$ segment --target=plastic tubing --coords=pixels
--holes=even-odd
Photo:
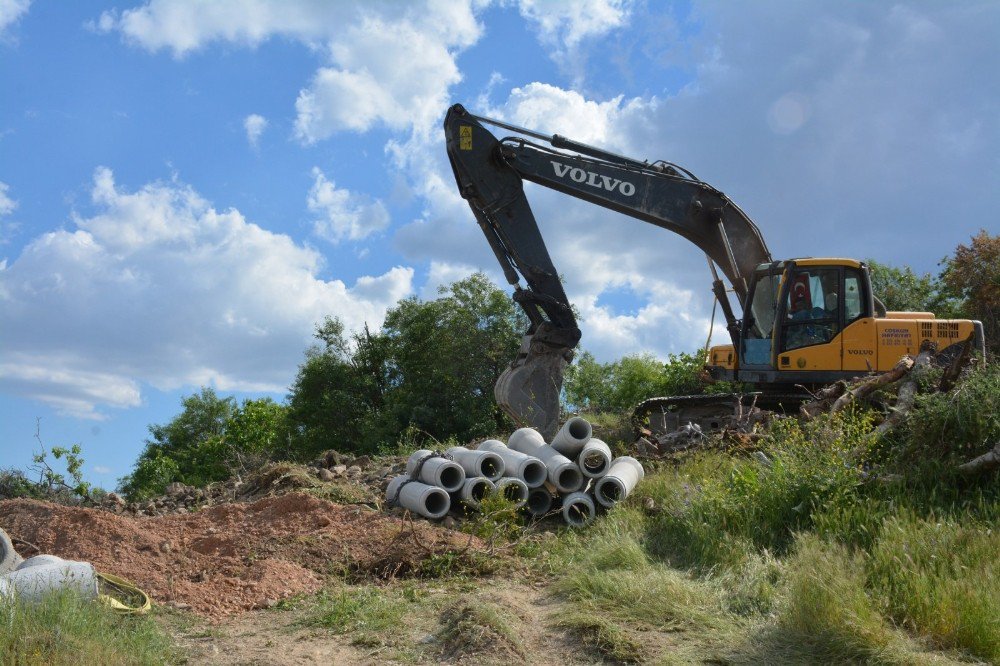
[[[538,487],[530,490],[525,507],[529,514],[536,517],[540,517],[547,514],[551,511],[553,504],[553,496],[546,487]]]
[[[566,493],[578,491],[582,487],[584,479],[579,469],[575,463],[544,442],[542,436],[538,431],[531,428],[522,428],[515,431],[508,440],[508,447],[525,454],[535,456],[543,462],[548,472],[548,480],[555,485],[559,492]]]
[[[500,494],[515,503],[516,508],[520,508],[525,506],[528,500],[529,494],[529,487],[522,479],[508,476],[501,479],[496,483],[495,492]]]
[[[505,477],[512,477],[520,479],[530,488],[538,487],[544,484],[547,478],[547,470],[544,462],[536,457],[518,452],[508,448],[502,441],[490,439],[480,443],[478,449],[494,452],[502,458],[505,466]]]
[[[494,492],[495,488],[493,481],[483,476],[476,476],[478,477],[467,478],[463,486],[455,495],[456,498],[471,508],[478,508],[483,498]]]
[[[569,459],[576,460],[584,447],[592,436],[592,426],[587,420],[580,417],[571,417],[562,427],[552,440],[551,446]]]
[[[607,507],[612,507],[617,503],[624,500],[644,476],[643,466],[635,458],[628,456],[622,456],[613,461],[607,474],[598,480],[595,487],[594,494],[598,502]]]
[[[567,524],[573,527],[583,527],[589,524],[594,520],[596,513],[596,508],[593,500],[587,493],[581,492],[575,492],[563,497],[562,515]]]
[[[401,475],[392,479],[389,483],[386,490],[386,500],[391,503],[395,497],[398,505],[425,517],[432,519],[442,518],[449,511],[451,499],[448,493],[440,487],[430,485],[417,481],[411,481],[409,475]]]
[[[611,466],[612,460],[611,450],[607,444],[601,440],[596,438],[591,438],[583,447],[577,460],[577,464],[583,475],[589,478],[599,478],[607,474]]]
[[[408,475],[413,476],[421,460],[424,460],[417,477],[419,481],[434,486],[438,486],[448,492],[455,492],[461,489],[466,477],[465,471],[462,466],[453,461],[438,455],[429,450],[418,450],[413,453],[408,460],[406,470]]]
[[[481,450],[472,450],[461,446],[457,446],[448,449],[445,454],[460,465],[464,469],[467,479],[473,477],[484,477],[494,483],[504,475],[505,467],[503,459],[497,454],[491,451]]]

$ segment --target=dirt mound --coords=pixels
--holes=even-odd
[[[153,517],[138,517],[22,499],[0,501],[0,526],[15,538],[36,545],[41,552],[92,562],[98,570],[129,578],[151,594],[155,601],[182,604],[205,616],[217,617],[274,603],[289,596],[319,590],[323,574],[347,572],[383,577],[406,574],[434,555],[482,547],[465,535],[418,521],[406,521],[362,507],[342,506],[298,492],[247,503],[220,505],[194,513]],[[21,555],[35,555],[29,548],[21,548]]]

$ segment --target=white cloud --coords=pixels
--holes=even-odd
[[[96,474],[106,475],[111,474],[113,470],[109,467],[101,465],[94,465],[92,469]]]
[[[244,127],[249,144],[254,148],[258,147],[260,138],[268,126],[268,122],[266,118],[258,114],[250,114],[244,120]]]
[[[5,182],[0,182],[0,244],[6,243],[9,239],[10,233],[19,226],[15,223],[5,221],[1,218],[11,215],[18,205],[18,202],[9,196],[9,187]]]
[[[32,0],[0,0],[0,38],[4,35],[5,30],[20,19],[29,9]]]
[[[196,0],[151,0],[146,5],[121,12],[104,12],[96,24],[105,33],[116,29],[129,41],[152,51],[169,48],[179,58],[217,41],[255,46],[276,35],[297,40],[326,55],[327,64],[317,70],[296,101],[295,136],[304,143],[314,143],[342,130],[363,131],[380,124],[392,129],[429,128],[447,103],[448,88],[462,79],[454,58],[479,38],[482,29],[474,17],[472,1],[429,0],[419,3],[380,2],[350,3],[308,1],[279,3],[266,0],[200,2]]]
[[[632,5],[636,4],[631,0],[578,0],[574,2],[566,2],[562,0],[519,0],[518,4],[521,15],[536,24],[541,40],[546,43],[557,45],[563,55],[574,50],[585,39],[602,36],[625,25],[629,17]]]
[[[324,266],[319,253],[247,221],[237,210],[218,211],[191,188],[179,183],[151,183],[132,193],[118,186],[110,169],[97,169],[91,198],[98,212],[90,216],[74,216],[75,229],[47,233],[33,240],[12,264],[0,267],[0,317],[5,323],[5,343],[0,355],[0,389],[47,402],[63,412],[80,417],[101,418],[103,407],[125,408],[141,404],[143,383],[164,390],[210,384],[221,390],[283,391],[290,383],[315,326],[326,315],[340,316],[348,328],[380,324],[387,308],[412,291],[413,269],[399,266],[379,276],[359,278],[353,286],[317,277]]]
[[[314,222],[314,230],[317,235],[333,243],[346,239],[351,240],[359,240],[388,227],[390,220],[389,214],[382,202],[363,195],[356,194],[344,189],[336,188],[335,183],[329,180],[317,166],[311,171],[315,181],[307,196],[307,204],[310,211],[321,214],[323,218]]]

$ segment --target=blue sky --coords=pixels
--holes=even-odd
[[[548,1],[536,0],[331,3],[317,0],[80,2],[0,1],[0,467],[28,465],[38,418],[46,445],[82,444],[90,480],[108,487],[129,471],[150,425],[176,415],[181,398],[207,385],[234,395],[284,397],[317,322],[336,314],[350,327],[379,324],[387,308],[406,295],[432,296],[438,286],[482,269],[502,283],[491,253],[454,185],[444,153],[441,119],[451,102],[548,133],[559,133],[636,157],[675,161],[729,194],[756,221],[775,256],[865,256],[933,273],[942,257],[982,227],[996,232],[1000,157],[1000,5],[993,2],[929,3]],[[571,298],[583,316],[583,346],[604,360],[645,350],[660,356],[703,344],[712,305],[705,259],[693,247],[661,230],[530,185],[528,194]]]

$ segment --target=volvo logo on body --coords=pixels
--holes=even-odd
[[[617,191],[625,196],[631,196],[635,194],[636,188],[632,183],[568,165],[552,160],[551,162],[556,176],[560,178],[568,178],[575,182],[611,192]]]

